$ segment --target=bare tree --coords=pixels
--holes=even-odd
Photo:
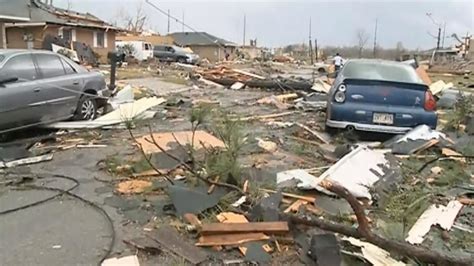
[[[148,21],[148,17],[145,11],[143,6],[143,2],[139,2],[134,13],[131,14],[126,10],[123,7],[119,9],[114,18],[112,22],[112,25],[122,27],[134,33],[139,33],[143,31]]]
[[[367,43],[369,39],[369,34],[363,29],[358,29],[356,35],[358,43],[359,57],[360,59],[362,56],[362,54],[363,50],[367,44]]]

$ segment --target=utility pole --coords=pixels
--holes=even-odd
[[[440,49],[441,33],[441,26],[442,24],[437,22],[432,16],[432,13],[426,13],[426,15],[430,18],[434,25],[436,25],[438,28],[438,32],[437,37],[435,37],[437,40],[437,46],[436,50],[438,50]],[[443,46],[444,44],[444,39],[443,41]]]
[[[182,32],[186,31],[184,29],[185,26],[184,21],[184,9],[182,12]]]
[[[442,45],[440,45],[444,48],[445,37],[446,29],[446,22],[444,22],[443,29],[442,41]]]
[[[311,65],[315,64],[314,63],[313,56],[312,44],[311,35],[311,18],[310,16],[309,25],[309,53]]]
[[[243,26],[243,48],[246,44],[246,16],[244,13]]]
[[[376,58],[376,54],[377,38],[377,34],[378,22],[378,18],[376,18],[375,23],[374,41],[373,52],[373,57]]]
[[[441,31],[441,27],[438,28],[437,43],[437,50],[441,49],[440,48]]]
[[[167,31],[169,35],[170,32],[170,11],[168,8],[168,18]]]
[[[315,60],[317,63],[319,59],[318,56],[318,42],[316,37],[315,39],[315,46],[314,44],[315,48]]]

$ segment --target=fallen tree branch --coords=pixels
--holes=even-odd
[[[321,218],[315,219],[308,219],[302,218],[292,215],[288,216],[291,222],[297,224],[301,224],[309,226],[315,226],[325,230],[334,232],[366,241],[388,251],[395,252],[399,254],[414,258],[426,263],[432,263],[438,265],[472,265],[473,260],[473,256],[462,256],[442,253],[419,246],[412,245],[408,243],[384,238],[371,232],[369,224],[364,212],[364,208],[354,196],[345,188],[337,184],[324,181],[321,185],[330,191],[345,199],[351,206],[357,218],[359,225],[357,229],[352,227],[328,221]]]
[[[154,165],[151,161],[151,160],[147,155],[144,150],[141,143],[138,142],[133,133],[131,129],[132,128],[128,128],[129,133],[131,137],[138,146],[143,156],[147,162],[153,169],[154,170],[161,175],[169,182],[173,185],[174,185],[174,183],[172,179],[168,176],[167,175],[169,174],[162,171],[156,167]]]
[[[146,140],[150,143],[153,144],[162,152],[169,157],[181,164],[194,175],[201,180],[209,184],[218,186],[225,187],[235,190],[242,194],[245,194],[242,189],[237,186],[231,184],[213,181],[208,178],[204,178],[191,167],[182,160],[176,156],[170,153],[160,146],[154,137],[152,130],[150,125],[149,128],[151,140]],[[184,148],[184,147],[176,138],[177,144]]]

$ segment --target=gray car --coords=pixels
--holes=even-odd
[[[110,94],[103,76],[97,72],[90,72],[66,57],[49,51],[0,49],[0,133],[53,122],[71,119],[80,120],[90,120],[95,118],[97,114],[97,109],[105,105]]]
[[[176,62],[192,64],[197,64],[199,60],[199,56],[195,53],[191,53],[187,50],[177,46],[171,45],[154,45],[154,57],[163,62]]]

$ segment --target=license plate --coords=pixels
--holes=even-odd
[[[373,123],[384,124],[393,124],[393,114],[383,113],[374,113],[373,116]]]

